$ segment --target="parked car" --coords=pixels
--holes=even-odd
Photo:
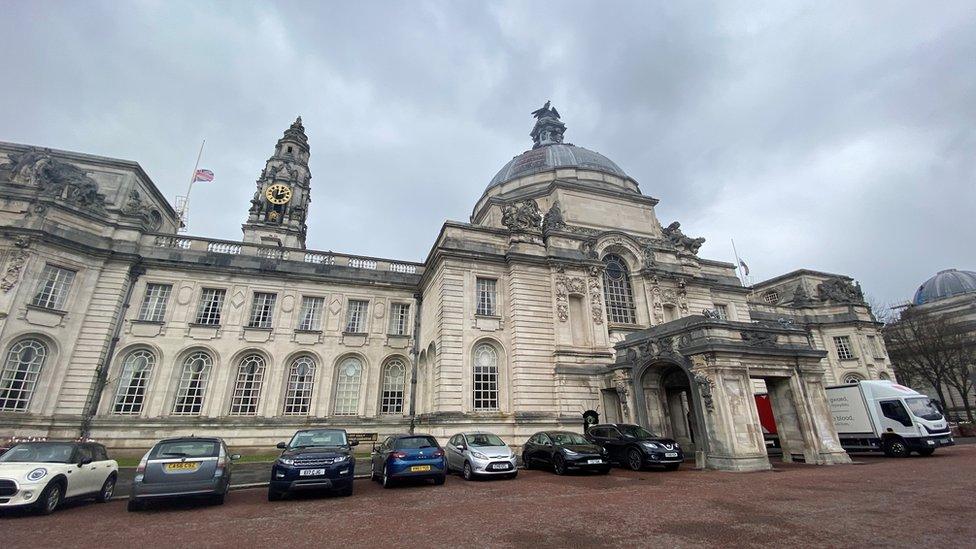
[[[65,499],[92,497],[100,504],[109,501],[114,492],[118,471],[117,461],[109,459],[104,445],[88,442],[64,442],[46,441],[17,443],[0,457],[0,508],[6,508],[30,506],[40,514],[49,514],[55,511]]]
[[[596,471],[602,474],[610,472],[611,465],[605,449],[588,441],[581,434],[564,431],[543,431],[535,434],[527,440],[523,448],[523,463],[526,470],[541,466],[550,466],[556,474],[562,475],[571,470],[577,470]]]
[[[685,458],[679,444],[673,439],[657,436],[640,426],[631,424],[601,424],[592,426],[587,430],[586,438],[592,442],[601,446],[606,450],[611,461],[636,471],[648,465],[662,466],[667,470],[677,470]]]
[[[355,461],[351,448],[358,445],[358,441],[349,441],[345,429],[307,429],[295,432],[289,443],[281,442],[276,446],[283,451],[272,467],[268,496],[269,501],[279,500],[291,492],[311,490],[328,490],[343,496],[352,496]]]
[[[160,440],[145,454],[138,465],[131,489],[128,510],[135,511],[143,509],[147,501],[154,500],[188,498],[205,498],[219,505],[223,504],[230,485],[232,461],[240,458],[239,454],[230,454],[223,440],[215,437],[182,437]]]
[[[401,434],[387,437],[381,445],[371,453],[371,479],[380,481],[385,488],[391,488],[395,482],[405,479],[432,479],[437,486],[445,482],[447,465],[444,451],[432,435],[420,435]]]
[[[502,476],[506,478],[515,478],[517,474],[517,459],[515,453],[495,434],[484,432],[473,432],[454,435],[449,441],[445,449],[448,473],[459,470],[466,480],[472,480],[480,476]]]

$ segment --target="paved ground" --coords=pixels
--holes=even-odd
[[[968,547],[976,537],[976,445],[941,449],[931,458],[890,459],[857,455],[858,465],[829,467],[779,464],[772,472],[738,474],[686,469],[673,473],[650,471],[637,473],[616,469],[608,476],[556,476],[548,472],[524,471],[516,479],[468,483],[454,476],[442,487],[414,485],[385,490],[366,480],[357,481],[353,497],[311,497],[268,504],[264,488],[232,491],[224,506],[169,505],[138,513],[126,513],[124,501],[70,504],[49,518],[12,513],[0,518],[0,542],[5,547],[156,547],[165,539],[165,546],[323,546],[358,545],[510,547],[539,547],[753,545],[862,545]]]

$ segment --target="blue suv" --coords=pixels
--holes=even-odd
[[[387,437],[381,445],[372,452],[371,471],[371,479],[380,481],[385,488],[391,488],[396,481],[406,479],[432,479],[436,485],[444,484],[447,470],[444,451],[433,436],[401,434]]]
[[[351,448],[357,445],[358,441],[349,441],[345,429],[307,429],[296,432],[289,443],[281,442],[276,446],[283,451],[272,467],[268,496],[268,501],[278,501],[290,492],[310,490],[328,490],[343,496],[352,496],[355,461]]]

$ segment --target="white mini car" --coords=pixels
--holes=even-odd
[[[42,514],[49,514],[55,511],[65,499],[91,497],[101,504],[108,501],[114,492],[118,471],[118,462],[109,459],[105,447],[100,444],[88,442],[46,442],[26,442],[18,444],[0,456],[0,509],[29,506]]]

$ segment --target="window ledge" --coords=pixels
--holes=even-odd
[[[273,329],[273,327],[266,327],[248,326],[244,326],[245,331],[246,330],[256,331],[271,332]]]
[[[32,304],[27,304],[25,308],[32,310],[41,311],[62,316],[66,315],[68,311],[57,309],[44,307]]]
[[[395,338],[409,338],[411,334],[387,334],[388,337]]]
[[[132,319],[130,322],[138,324],[151,325],[157,325],[161,326],[165,324],[165,321],[141,320],[143,319]]]
[[[343,335],[350,336],[365,336],[369,334],[366,332],[358,332],[342,331]]]
[[[643,329],[641,325],[637,324],[629,323],[608,323],[609,329],[619,329],[638,330]]]
[[[206,323],[201,323],[192,322],[188,323],[189,328],[190,327],[214,328],[218,328],[221,327],[221,324],[217,323],[210,324]]]
[[[859,360],[858,357],[852,357],[850,358],[840,358],[839,360],[843,362],[855,362]]]
[[[495,319],[499,319],[499,321],[502,317],[503,316],[495,314],[496,315],[477,314],[476,312],[475,317],[478,318]]]
[[[295,329],[294,332],[296,333],[303,334],[301,333],[308,334],[322,334],[323,332],[322,330],[308,329]]]

